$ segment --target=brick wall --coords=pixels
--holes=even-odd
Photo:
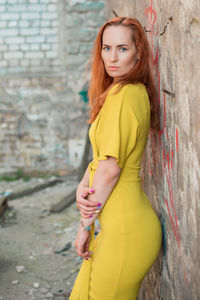
[[[0,174],[11,173],[19,169],[32,173],[43,172],[51,173],[58,172],[62,173],[68,171],[72,168],[79,166],[81,159],[87,132],[87,109],[79,94],[89,77],[85,70],[95,37],[98,29],[104,22],[104,1],[96,1],[68,0],[64,1],[50,0],[32,0],[28,1],[16,0],[0,0],[0,129],[0,141],[1,145],[0,154]]]
[[[29,72],[46,71],[50,70],[53,71],[60,71],[61,63],[59,56],[59,45],[60,43],[58,34],[59,32],[59,28],[63,26],[59,20],[60,5],[57,0],[32,0],[28,1],[12,0],[1,0],[0,7],[0,26],[1,30],[0,41],[0,50],[1,54],[0,69],[1,74],[24,72],[31,71]]]

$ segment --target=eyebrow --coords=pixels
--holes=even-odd
[[[127,44],[120,44],[118,45],[117,46],[117,47],[128,46]],[[103,44],[103,46],[111,47],[109,45]]]

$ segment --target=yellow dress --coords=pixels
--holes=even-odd
[[[161,224],[158,217],[152,207],[149,199],[142,188],[141,181],[139,174],[141,167],[141,162],[147,141],[150,124],[150,104],[146,88],[142,83],[125,85],[118,94],[114,95],[112,93],[117,86],[117,83],[110,89],[102,108],[94,121],[90,127],[89,135],[93,151],[93,161],[89,163],[89,186],[92,187],[92,181],[99,160],[103,160],[107,159],[107,155],[117,157],[117,164],[122,168],[119,180],[110,195],[105,205],[99,214],[98,219],[102,229],[94,239],[95,224],[93,224],[91,231],[91,238],[89,249],[95,253],[91,256],[93,260],[84,260],[82,264],[71,293],[69,300],[135,300],[139,292],[140,286],[145,276],[148,272],[156,259],[159,253],[162,241],[162,231]]]

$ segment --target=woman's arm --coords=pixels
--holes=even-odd
[[[88,199],[95,202],[99,202],[102,204],[101,207],[100,212],[101,210],[105,204],[116,184],[120,176],[121,171],[122,169],[116,164],[116,160],[113,156],[108,156],[108,159],[99,161],[98,165],[93,178],[92,188],[95,190],[95,194],[90,194],[88,195]],[[89,226],[93,225],[92,224],[95,220],[97,218],[98,212],[96,212],[90,219],[82,217],[81,219],[85,227]]]
[[[84,174],[82,179],[79,184],[79,186],[84,186],[88,187],[89,185],[89,168],[88,166]]]
[[[89,187],[89,167],[87,167],[87,168],[82,179],[79,184],[76,190],[76,200],[77,208],[78,208],[80,212],[82,217],[87,218],[96,210],[98,206],[98,202],[90,201],[88,200],[90,199],[85,199],[90,193],[94,193],[95,191],[90,188]]]

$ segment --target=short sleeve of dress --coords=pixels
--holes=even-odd
[[[106,156],[112,156],[116,158],[116,162],[119,167],[123,168],[126,160],[130,154],[134,149],[136,142],[139,128],[139,124],[137,120],[136,116],[134,112],[134,107],[135,106],[131,105],[125,90],[125,92],[111,95],[106,99],[105,108],[102,114],[102,135],[99,152],[98,160],[105,160],[109,158]],[[132,98],[131,101],[135,101]]]

